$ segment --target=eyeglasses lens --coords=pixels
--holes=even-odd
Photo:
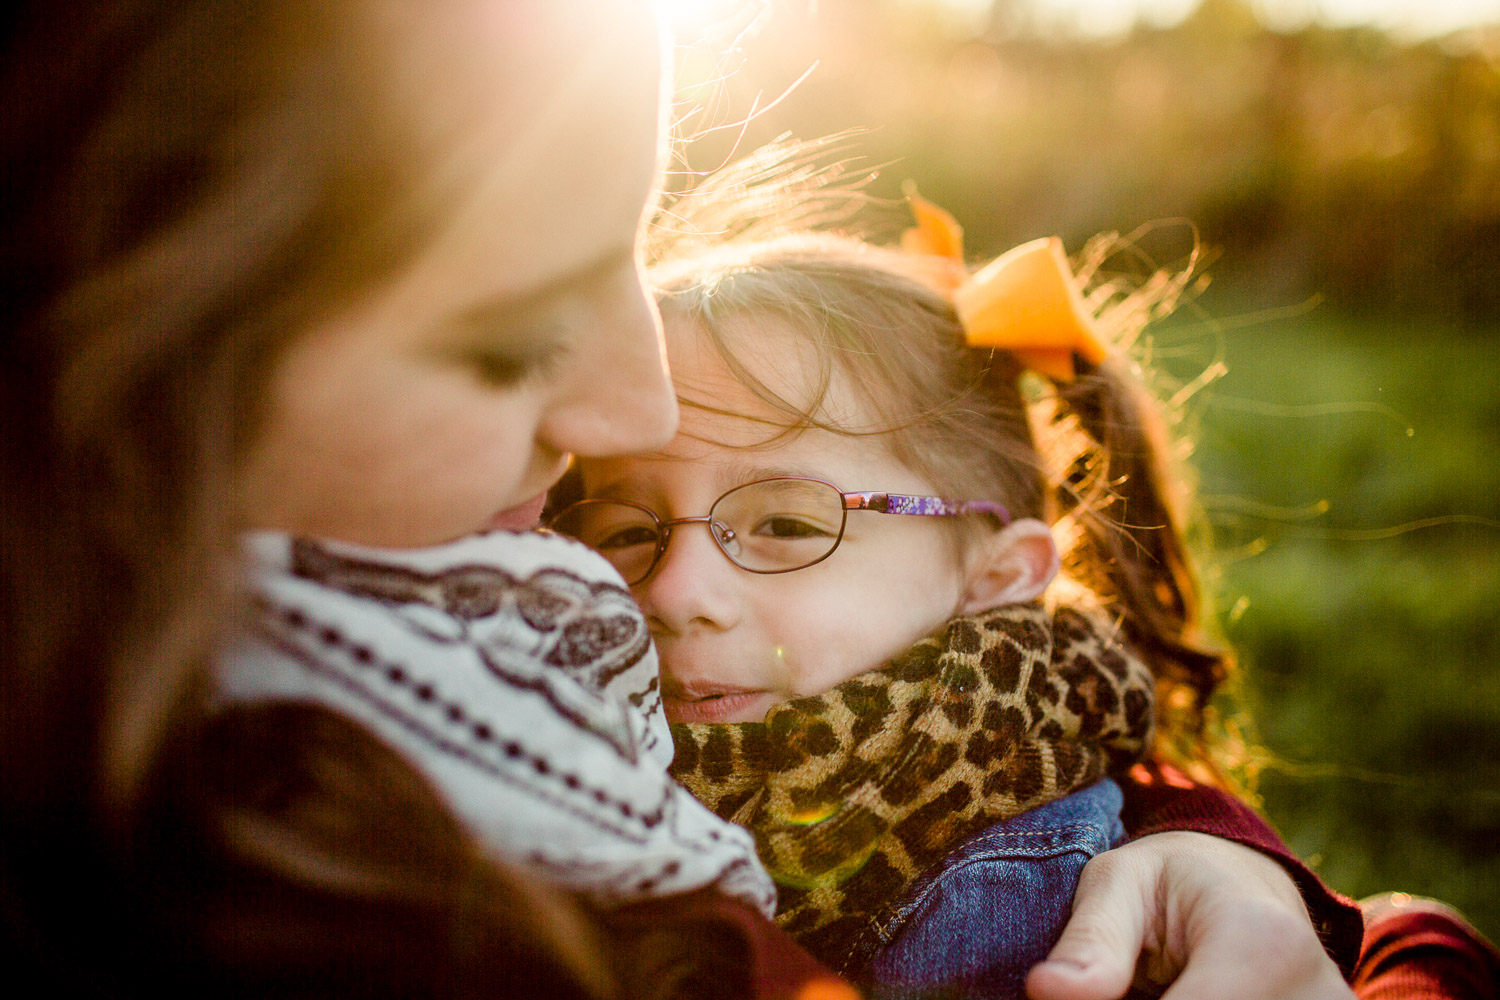
[[[599,500],[579,502],[564,510],[552,524],[553,529],[578,540],[599,552],[618,570],[627,583],[635,584],[649,573],[656,554],[660,530],[654,516],[644,508],[620,501]]]
[[[827,483],[795,479],[769,479],[738,487],[721,496],[710,510],[708,527],[719,548],[739,567],[758,573],[785,572],[814,564],[833,552],[841,537],[845,518],[842,494]],[[630,585],[640,582],[652,571],[661,535],[660,523],[648,509],[625,501],[585,500],[566,509],[550,524],[553,529],[577,539],[604,555]]]
[[[844,521],[843,495],[826,483],[796,479],[771,479],[741,486],[723,495],[709,513],[716,526],[726,526],[732,538],[727,542],[720,537],[721,548],[740,567],[757,572],[782,572],[807,566],[829,555],[839,542]]]

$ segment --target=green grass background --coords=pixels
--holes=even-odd
[[[1337,889],[1359,896],[1390,888],[1439,897],[1463,909],[1490,938],[1500,937],[1500,549],[1500,331],[1456,327],[1430,321],[1346,320],[1315,310],[1297,319],[1256,322],[1221,334],[1182,322],[1159,337],[1158,348],[1190,371],[1207,351],[1225,362],[1228,372],[1193,401],[1201,500],[1214,532],[1208,572],[1224,632],[1245,664],[1238,700],[1251,719],[1264,809],[1291,844]]]

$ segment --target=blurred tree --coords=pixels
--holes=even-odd
[[[934,0],[823,0],[814,7],[788,4],[752,44],[743,69],[729,77],[723,107],[744,111],[817,67],[773,112],[693,151],[700,168],[722,160],[732,139],[748,148],[787,130],[806,138],[864,125],[875,129],[862,144],[871,161],[893,163],[876,190],[893,196],[901,178],[909,175],[966,221],[974,250],[988,253],[1039,234],[1057,231],[1074,248],[1095,231],[1131,229],[1154,220],[1190,218],[1218,253],[1216,276],[1226,295],[1247,308],[1273,307],[1319,295],[1350,311],[1434,313],[1471,326],[1500,315],[1496,238],[1500,235],[1500,55],[1479,45],[1440,40],[1405,46],[1372,29],[1307,27],[1288,34],[1263,29],[1245,0],[1208,0],[1176,27],[1138,29],[1114,42],[1036,35],[1017,0],[995,0],[977,17],[960,17]]]

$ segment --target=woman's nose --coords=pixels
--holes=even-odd
[[[744,573],[730,562],[714,541],[707,521],[673,525],[661,557],[649,576],[633,588],[637,599],[653,623],[671,633],[680,635],[695,628],[729,629],[739,622],[741,604],[739,599]]]
[[[577,349],[588,354],[579,358],[574,371],[543,418],[539,434],[557,450],[591,458],[656,450],[669,441],[677,429],[678,409],[666,363],[659,315],[637,273],[627,294],[611,298],[608,310],[600,310],[598,328],[583,339]]]

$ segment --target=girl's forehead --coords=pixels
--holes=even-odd
[[[721,491],[754,479],[780,475],[799,475],[830,480],[844,490],[878,489],[918,492],[930,490],[925,478],[898,461],[891,448],[891,436],[879,433],[846,433],[817,426],[796,426],[796,416],[762,397],[771,392],[795,408],[839,429],[871,430],[878,421],[835,365],[827,388],[819,392],[823,373],[818,356],[806,337],[776,316],[737,316],[717,321],[716,329],[736,362],[731,367],[705,328],[669,312],[663,321],[674,387],[683,402],[678,433],[663,450],[649,455],[581,462],[591,492],[618,484],[636,488],[652,482],[695,483],[707,491]]]
[[[715,323],[716,336],[694,321],[668,315],[664,322],[669,363],[678,397],[684,401],[684,422],[695,403],[740,416],[743,429],[734,436],[743,446],[751,441],[763,441],[806,417],[846,430],[866,430],[876,426],[878,418],[841,369],[820,356],[811,339],[778,315],[746,315],[729,316]],[[771,395],[785,406],[769,401]]]
[[[777,476],[803,476],[830,481],[844,491],[877,489],[895,492],[930,493],[928,480],[898,461],[881,435],[849,436],[815,427],[784,434],[733,413],[716,413],[685,406],[680,431],[665,449],[649,455],[580,461],[587,489],[593,495],[607,493],[651,503],[669,498],[682,503],[707,503],[724,491],[755,480]]]

